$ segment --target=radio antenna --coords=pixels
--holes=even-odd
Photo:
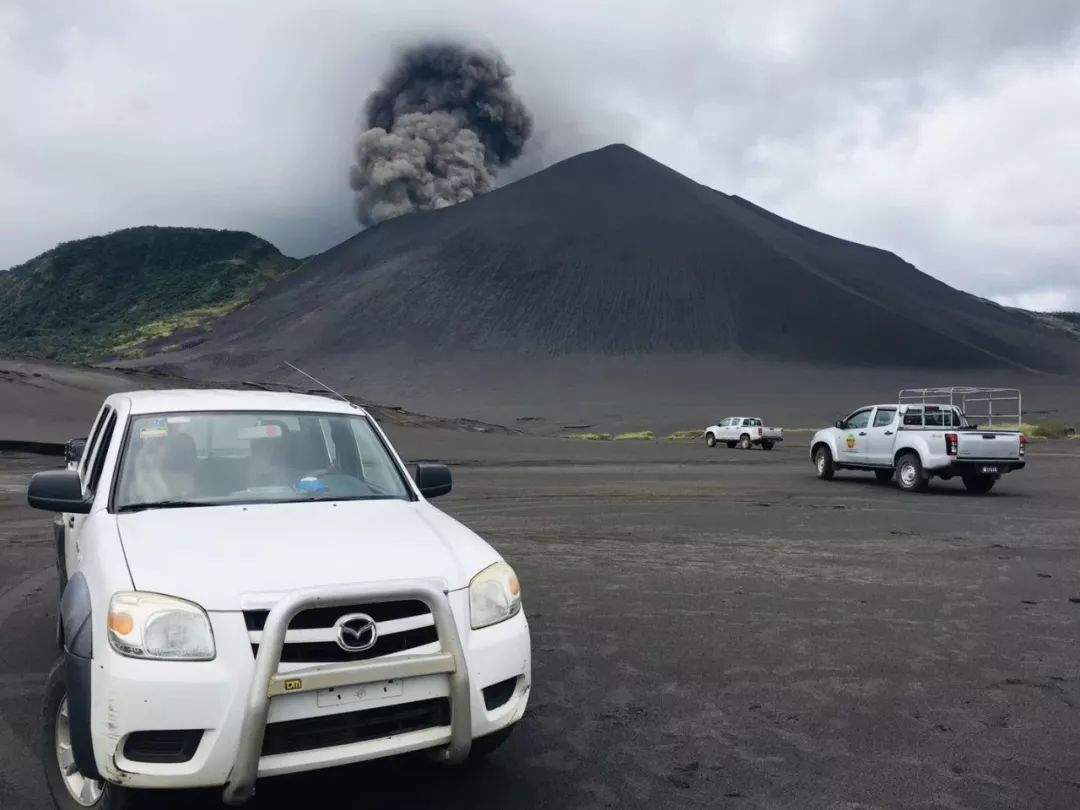
[[[345,396],[317,378],[289,362],[283,361],[285,365],[312,381],[322,388],[348,404],[354,408],[359,407]]]

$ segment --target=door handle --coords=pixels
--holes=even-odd
[[[893,431],[889,430],[884,432],[884,435],[893,435]]]
[[[867,435],[866,432],[860,432],[858,435],[862,436],[866,436]]]

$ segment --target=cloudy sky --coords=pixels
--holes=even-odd
[[[470,1],[187,2],[0,0],[0,268],[14,265],[65,240],[141,224],[196,225],[250,230],[295,256],[319,252],[356,232],[347,173],[363,101],[402,44],[445,35],[499,48],[516,72],[515,85],[535,115],[537,132],[520,162],[501,178],[505,181],[586,149],[623,141],[707,185],[743,196],[794,220],[836,235],[887,248],[950,284],[1007,303],[1041,309],[1080,309],[1080,6],[1076,0],[908,2],[624,3]]]

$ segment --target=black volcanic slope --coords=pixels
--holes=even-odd
[[[303,270],[271,285],[254,304],[223,319],[206,342],[185,354],[187,359],[216,365],[265,366],[272,357],[299,361],[398,345],[444,352],[459,350],[554,353],[738,352],[756,356],[869,365],[952,367],[1020,366],[1048,370],[1074,367],[1080,343],[1022,313],[997,306],[936,281],[889,252],[841,240],[792,223],[739,198],[706,188],[625,146],[615,145],[576,157],[467,203],[383,222],[311,260]]]

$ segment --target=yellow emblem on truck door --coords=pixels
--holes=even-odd
[[[846,438],[846,445],[849,450],[855,448],[856,442],[856,438],[853,434],[849,434]]]

